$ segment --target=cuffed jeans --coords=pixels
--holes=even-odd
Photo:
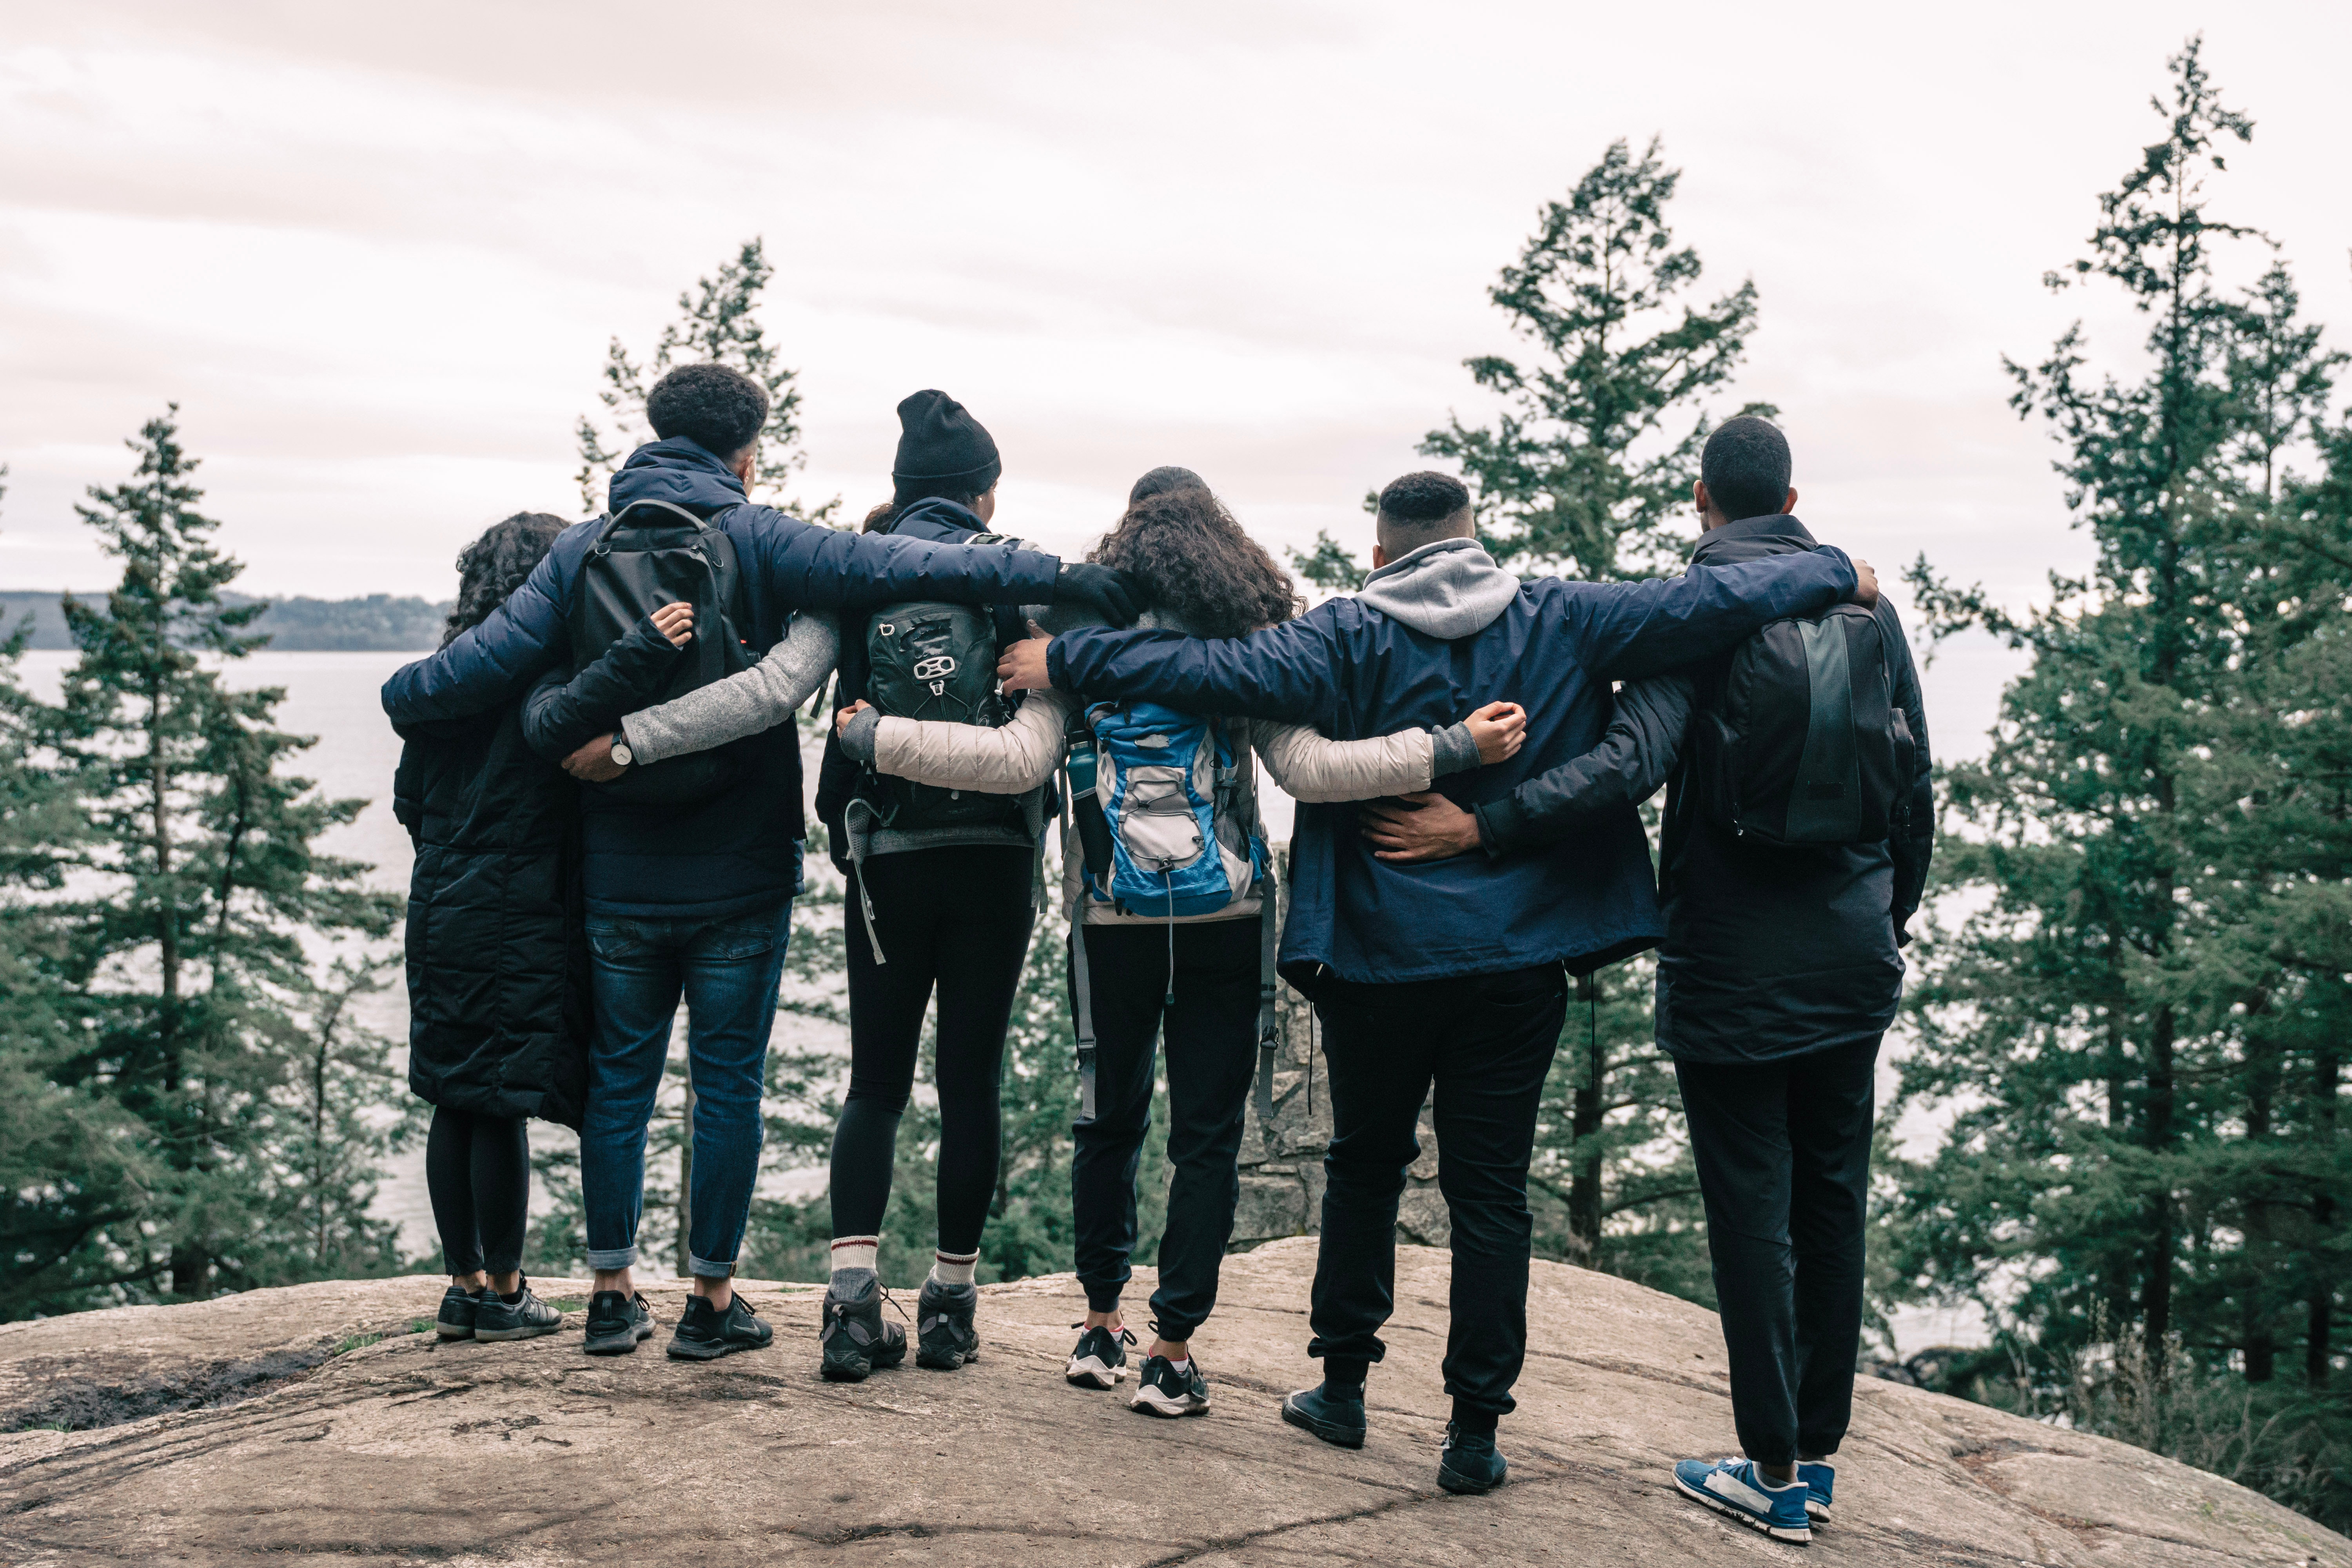
[[[1676,1071],[1704,1201],[1712,1271],[1727,1348],[1736,1429],[1745,1455],[1759,1463],[1779,1465],[1835,1454],[1850,1422],[1864,1299],[1866,1200],[1878,1039],[1759,1063],[1724,1065],[1676,1062]]]
[[[1097,1052],[1097,1117],[1076,1124],[1072,1176],[1076,1273],[1092,1311],[1110,1311],[1118,1305],[1138,1237],[1137,1184],[1153,1093],[1156,1038],[1165,1027],[1169,1087],[1168,1158],[1172,1170],[1151,1310],[1161,1338],[1188,1341],[1213,1310],[1223,1257],[1233,1228],[1239,1193],[1236,1163],[1256,1061],[1262,926],[1255,918],[1180,925],[1173,928],[1174,977],[1170,984],[1171,931],[1165,925],[1083,925]]]
[[[688,1016],[688,1055],[694,1096],[688,1242],[689,1271],[698,1279],[730,1276],[746,1227],[763,1138],[761,1106],[765,1058],[790,929],[791,900],[775,910],[719,919],[588,917],[595,1026],[582,1142],[582,1183],[590,1268],[608,1271],[633,1266],[642,1210],[646,1131],[662,1078],[677,1005],[683,995]]]
[[[1444,1387],[1459,1406],[1502,1415],[1516,1408],[1511,1391],[1524,1363],[1532,1222],[1525,1193],[1539,1107],[1567,1008],[1564,971],[1555,963],[1500,973],[1385,984],[1332,982],[1316,1002],[1329,1072],[1334,1135],[1325,1163],[1328,1178],[1311,1305],[1309,1351],[1335,1373],[1381,1360],[1385,1348],[1378,1331],[1393,1311],[1396,1215],[1410,1166],[1418,1156],[1417,1116],[1433,1084],[1440,1187],[1450,1213],[1452,1261]]]

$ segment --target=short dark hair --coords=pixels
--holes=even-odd
[[[1768,420],[1753,416],[1738,416],[1724,423],[1710,435],[1702,451],[1700,477],[1713,503],[1729,522],[1783,511],[1792,473],[1791,451],[1783,433]]]
[[[1454,477],[1437,471],[1417,471],[1393,479],[1378,496],[1376,525],[1381,542],[1392,558],[1443,539],[1465,536],[1475,531],[1452,525],[1470,510],[1471,500],[1466,486]]]
[[[771,405],[766,390],[746,374],[719,363],[698,363],[674,368],[656,384],[646,399],[646,416],[658,439],[685,436],[721,458],[730,458],[752,444],[767,421]]]

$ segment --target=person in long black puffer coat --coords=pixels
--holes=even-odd
[[[394,815],[411,835],[415,854],[406,923],[411,1089],[435,1107],[427,1144],[426,1182],[451,1279],[436,1321],[443,1338],[521,1339],[555,1331],[562,1316],[531,1294],[520,1270],[530,1188],[527,1121],[535,1116],[579,1130],[584,1109],[591,1022],[576,783],[526,744],[522,700],[472,718],[395,726],[405,744],[394,780]],[[462,585],[443,641],[486,619],[527,577],[567,524],[548,514],[519,513],[493,526],[458,557]],[[691,636],[691,608],[672,605],[650,617],[571,685],[571,695],[594,689],[615,697],[615,718],[666,678],[670,657]]]

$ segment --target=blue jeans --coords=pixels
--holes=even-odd
[[[700,1279],[730,1276],[746,1227],[764,1134],[761,1110],[766,1053],[790,929],[791,900],[775,911],[719,919],[587,917],[595,1026],[582,1141],[582,1183],[590,1268],[612,1271],[634,1265],[642,1208],[646,1135],[681,995],[688,1014],[688,1056],[694,1095],[688,1247],[690,1273]]]

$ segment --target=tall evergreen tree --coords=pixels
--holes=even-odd
[[[93,489],[80,512],[123,573],[103,609],[68,597],[63,606],[80,657],[66,674],[61,702],[42,714],[41,745],[58,760],[88,819],[87,836],[64,860],[71,896],[46,908],[63,925],[60,966],[85,1025],[58,1078],[134,1117],[163,1173],[133,1216],[92,1233],[40,1279],[47,1300],[86,1302],[110,1289],[191,1297],[287,1277],[282,1196],[300,1186],[287,1163],[289,1067],[321,1020],[310,944],[386,934],[398,902],[361,886],[364,865],[320,854],[317,836],[356,816],[364,802],[322,800],[279,766],[312,742],[272,727],[281,689],[233,690],[222,672],[262,641],[245,630],[267,605],[226,606],[221,593],[241,567],[216,548],[172,410],[130,443],[139,460],[129,483]]]
[[[679,316],[665,327],[649,361],[640,364],[616,336],[610,341],[599,396],[604,414],[581,416],[574,429],[582,466],[576,475],[583,506],[593,511],[604,507],[606,483],[633,447],[654,437],[645,417],[646,395],[661,376],[676,365],[701,363],[724,363],[749,375],[767,390],[772,403],[769,421],[761,433],[750,489],[754,498],[817,522],[831,522],[840,505],[839,497],[810,509],[784,497],[782,489],[804,465],[797,371],[783,365],[758,315],[764,289],[774,274],[757,237],[740,246],[737,255],[677,298]]]
[[[2186,1390],[2267,1385],[2283,1342],[2304,1330],[2307,1384],[2325,1383],[2342,1245],[2333,1233],[2347,1174],[2336,1132],[2346,902],[2343,639],[2352,549],[2337,492],[2288,476],[2284,457],[2310,435],[2339,360],[2298,317],[2291,279],[2275,265],[2243,295],[2216,282],[2216,249],[2259,237],[2212,214],[2207,183],[2252,123],[2221,101],[2192,40],[2171,62],[2162,137],[2106,195],[2088,254],[2049,281],[2115,284],[2149,321],[2142,374],[2095,374],[2079,323],[2035,366],[2011,365],[2018,413],[2045,419],[2061,444],[2066,502],[2097,546],[2085,577],[2053,580],[2050,607],[2017,616],[1916,566],[1912,577],[1937,634],[1985,626],[2032,657],[2009,689],[1987,761],[1949,771],[1948,801],[1970,831],[1938,857],[1939,887],[1977,891],[1974,912],[1923,944],[1927,980],[1912,995],[1922,1046],[1904,1066],[1904,1095],[1957,1109],[1944,1148],[1906,1178],[1895,1272],[1943,1293],[1975,1296],[2056,1394],[2076,1388],[2085,1349],[2132,1336],[2114,1360],[2147,1380],[2137,1438],[2177,1448]],[[2266,1485],[2308,1472],[2302,1458],[2248,1460]]]
[[[1758,294],[1751,280],[1705,306],[1683,300],[1703,271],[1696,248],[1676,246],[1665,215],[1680,174],[1663,165],[1656,138],[1637,160],[1621,138],[1560,201],[1549,202],[1517,262],[1505,268],[1489,298],[1539,355],[1528,364],[1496,355],[1465,361],[1478,385],[1505,398],[1507,409],[1491,426],[1465,426],[1456,416],[1421,442],[1423,453],[1457,461],[1473,490],[1483,538],[1497,560],[1566,571],[1596,581],[1678,568],[1685,548],[1668,521],[1686,508],[1701,446],[1713,422],[1697,405],[1732,378],[1758,321]],[[1769,405],[1749,404],[1741,412],[1770,415]]]

